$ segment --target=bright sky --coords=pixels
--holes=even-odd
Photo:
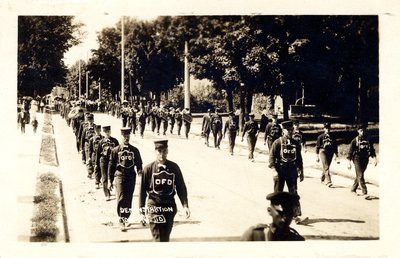
[[[91,13],[84,15],[79,15],[75,16],[75,20],[84,24],[84,26],[80,29],[85,33],[81,44],[73,47],[67,52],[64,55],[64,62],[67,67],[71,66],[80,58],[84,60],[91,57],[91,49],[98,49],[97,37],[97,33],[101,31],[104,27],[114,27],[121,18],[121,15],[113,15],[106,13],[102,15]],[[152,16],[147,16],[135,16],[139,19],[152,19],[156,17]]]

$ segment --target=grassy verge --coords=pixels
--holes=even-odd
[[[47,242],[52,242],[56,241],[57,236],[59,232],[57,225],[57,217],[60,211],[59,205],[60,201],[59,197],[54,193],[58,189],[59,179],[52,173],[47,173],[40,175],[37,185],[37,194],[34,199],[35,207],[34,215],[32,219],[32,232],[34,236],[34,241]]]

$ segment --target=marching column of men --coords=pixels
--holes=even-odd
[[[139,108],[129,106],[128,102],[124,101],[121,108],[114,108],[116,115],[121,117],[123,127],[121,131],[122,143],[111,136],[111,126],[103,126],[104,135],[101,134],[101,126],[95,124],[93,114],[85,111],[79,104],[68,107],[69,113],[62,114],[75,133],[77,148],[87,169],[87,176],[91,179],[94,173],[95,185],[98,190],[101,183],[106,200],[110,200],[111,192],[115,186],[115,192],[117,203],[117,213],[122,230],[126,232],[127,222],[132,212],[132,201],[137,176],[141,176],[141,182],[139,204],[140,212],[143,216],[142,223],[149,221],[151,232],[155,241],[169,241],[175,215],[177,210],[174,197],[177,193],[188,218],[190,216],[186,186],[179,165],[167,159],[168,149],[168,140],[155,141],[156,160],[144,168],[139,149],[129,143],[130,135],[134,134],[137,126],[143,139],[146,122],[151,124],[151,130],[158,135],[162,125],[162,134],[166,135],[169,121],[171,135],[176,122],[178,136],[184,124],[184,135],[188,138],[193,118],[188,108],[183,110],[148,104]],[[274,193],[267,196],[272,206],[267,210],[273,219],[273,225],[253,227],[243,235],[243,240],[305,240],[289,226],[293,218],[297,224],[306,224],[308,218],[301,219],[302,214],[299,199],[297,180],[304,181],[302,149],[305,153],[305,138],[299,127],[299,121],[285,121],[279,124],[276,115],[272,114],[272,121],[265,126],[264,144],[268,143],[269,159],[269,167],[272,172]],[[233,155],[236,137],[239,132],[238,116],[232,112],[228,112],[228,118],[223,125],[220,109],[216,108],[213,115],[209,109],[202,122],[201,132],[208,147],[209,133],[213,133],[215,148],[220,149],[221,140],[228,132],[229,153]],[[355,193],[359,185],[364,196],[367,194],[364,175],[370,157],[374,158],[376,166],[376,155],[372,144],[365,134],[366,126],[360,124],[358,128],[358,136],[351,142],[348,157],[350,170],[353,161],[356,172],[356,178],[350,192]],[[317,163],[321,157],[323,168],[321,180],[331,187],[332,183],[329,168],[334,155],[338,158],[338,146],[335,138],[330,132],[330,123],[324,123],[324,133],[318,136],[316,145]],[[254,114],[250,112],[242,130],[242,140],[247,134],[248,158],[254,163],[254,152],[260,128]],[[285,213],[289,221],[283,225],[276,224],[274,220]],[[288,192],[284,192],[285,184]]]
[[[132,121],[134,116],[137,122],[141,136],[143,138],[147,115],[142,107],[133,117],[128,105],[124,101],[121,110],[116,112],[120,114],[123,124],[128,126],[121,129],[122,143],[111,136],[111,126],[103,126],[103,136],[101,132],[101,126],[94,123],[94,115],[88,112],[84,113],[84,108],[76,108],[67,115],[72,122],[73,131],[76,135],[77,150],[82,156],[82,161],[86,165],[87,175],[91,180],[94,173],[95,188],[99,190],[101,185],[107,201],[111,200],[111,193],[115,187],[116,205],[121,231],[127,231],[128,220],[132,212],[132,205],[133,195],[137,175],[141,175],[143,165],[139,149],[129,143],[130,135],[135,132],[130,126],[136,126]],[[158,206],[146,209],[151,231],[155,241],[169,241],[169,236],[172,230],[173,220],[177,210],[173,200],[176,191],[182,202],[186,215],[190,216],[188,205],[186,187],[178,165],[166,159],[167,141],[162,141],[161,145],[156,142],[157,157],[162,157],[157,159],[158,164],[164,164],[168,167],[166,170],[167,176],[173,173],[172,184],[152,186],[156,191],[149,195],[148,205],[172,205],[173,210],[171,214],[157,214]],[[185,135],[188,139],[192,117],[190,112],[187,108],[182,112],[172,109],[160,108],[158,114],[159,118],[166,120],[163,124],[163,134],[166,134],[168,121],[173,119],[173,123],[180,119],[185,124]],[[153,173],[148,168],[145,174],[153,180],[152,175],[157,177],[157,173]],[[142,200],[145,193],[142,191]],[[142,189],[145,183],[146,179],[142,184]],[[128,109],[128,116],[125,115]],[[171,125],[171,135],[173,129]],[[165,218],[165,222],[160,218]],[[174,189],[172,194],[171,187]]]

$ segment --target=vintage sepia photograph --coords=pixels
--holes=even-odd
[[[14,203],[15,239],[9,239],[17,249],[21,246],[41,251],[51,248],[64,251],[77,245],[93,248],[93,252],[81,255],[82,248],[73,248],[71,254],[60,252],[67,257],[131,257],[130,253],[105,253],[106,248],[128,250],[133,246],[145,252],[139,257],[153,257],[149,250],[157,249],[161,242],[168,242],[166,257],[287,257],[291,256],[326,257],[352,256],[355,249],[361,249],[358,257],[386,257],[395,253],[380,248],[388,245],[387,210],[396,199],[382,187],[397,187],[384,181],[395,169],[382,154],[388,153],[385,114],[396,111],[395,105],[382,100],[389,90],[385,61],[387,13],[381,11],[327,12],[280,12],[256,11],[240,12],[150,11],[146,8],[132,12],[101,7],[96,11],[94,1],[79,12],[75,4],[72,12],[54,10],[25,12],[11,11],[15,24],[14,66],[14,98],[6,99],[18,122],[9,121],[14,140]],[[215,244],[222,253],[207,252]],[[13,257],[9,251],[3,255],[0,250],[0,257]],[[29,252],[24,252],[17,257],[29,257]],[[198,254],[192,245],[202,247]]]

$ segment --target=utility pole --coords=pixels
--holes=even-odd
[[[78,68],[79,72],[79,77],[78,75],[79,79],[78,77],[79,83],[78,81],[79,85],[79,99],[81,96],[81,61],[79,58],[79,70]]]
[[[121,103],[124,99],[124,16],[122,16],[121,19]]]
[[[184,54],[184,108],[188,108],[190,111],[190,76],[189,72],[188,55],[189,55],[188,50],[188,41],[185,41]]]
[[[89,72],[87,70],[86,73],[86,99],[90,98],[89,97],[89,91],[88,80],[88,76]]]

